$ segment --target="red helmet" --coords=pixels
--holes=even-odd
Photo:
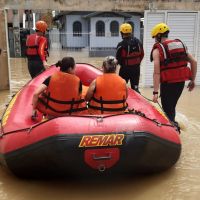
[[[46,31],[47,27],[47,23],[44,21],[37,21],[36,24],[36,30],[37,30],[44,33]]]

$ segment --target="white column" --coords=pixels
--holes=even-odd
[[[27,14],[23,13],[23,27],[25,30],[26,26],[25,21],[26,15]]]
[[[35,13],[33,13],[33,28],[35,31]]]

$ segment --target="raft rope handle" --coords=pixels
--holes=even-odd
[[[20,129],[15,130],[7,132],[2,131],[2,134],[0,134],[0,137],[4,137],[2,136],[18,132],[28,131],[29,134],[35,127],[36,127],[46,123],[59,117],[54,117],[52,118],[42,122],[40,122],[32,126],[26,128]],[[104,117],[105,118],[110,116],[104,116],[106,117],[102,116],[94,115],[95,116],[87,115],[83,116],[77,115],[73,115],[74,118],[75,117],[92,118],[98,119],[99,122],[99,119],[102,123]],[[73,116],[68,115],[64,116],[59,116],[62,117],[72,117]],[[0,130],[3,130],[3,127],[1,122],[1,127],[2,129]],[[117,117],[117,114],[116,115]]]
[[[17,130],[8,132],[5,133],[4,130],[2,123],[2,119],[0,119],[0,124],[2,133],[0,134],[0,138],[4,136],[5,135],[13,133],[20,131],[20,132],[26,130],[32,130],[32,128],[36,127],[34,126],[30,126],[32,127]],[[12,97],[9,102],[7,105],[6,103],[6,108],[12,100],[14,97],[16,95],[26,87],[33,79],[32,79],[30,80],[23,86],[22,87],[22,88],[17,91],[19,92],[16,92],[16,93],[12,95]],[[38,73],[34,78],[38,76],[44,72],[45,71],[42,71]],[[5,109],[2,115],[2,117],[3,117],[7,109]],[[50,66],[49,68],[55,65],[57,63],[55,63],[51,65]],[[40,122],[39,124],[41,124]],[[30,134],[30,131],[29,132]]]
[[[127,111],[129,112],[126,114],[135,114],[140,116],[155,123],[156,123],[157,126],[162,127],[160,126],[165,126],[174,127],[174,126],[170,124],[166,124],[158,122],[156,119],[152,119],[148,117],[143,113],[141,111],[137,111],[137,110],[132,109]]]
[[[114,114],[106,116],[100,116],[99,118],[99,115],[86,115],[82,116],[78,115],[73,115],[73,117],[95,118],[103,120],[103,118],[106,118],[116,116],[127,114],[135,114],[151,121],[155,123],[156,123],[157,126],[166,126],[173,127],[177,129],[177,127],[175,125],[171,124],[166,124],[158,122],[156,119],[152,119],[148,117],[143,113],[140,111],[132,109],[131,108],[128,112],[120,114]],[[6,132],[4,132],[4,129],[2,125],[2,120],[0,120],[0,122],[2,133],[1,132],[0,137],[4,137],[2,136],[18,132],[28,131],[29,134],[35,127],[36,127],[42,124],[47,123],[47,122],[56,118],[58,117],[55,117],[50,119],[49,120],[38,123],[30,127],[25,128],[12,131]],[[167,119],[171,122],[164,111],[159,103],[157,103],[165,115]],[[153,102],[153,101],[144,96],[140,94],[143,97],[147,100],[151,102]],[[72,117],[69,115],[65,115],[67,116],[60,116],[63,117]],[[3,114],[4,115],[6,111],[6,108]],[[14,97],[17,93],[12,96]],[[27,85],[30,81],[26,84]],[[12,100],[11,98],[10,102]],[[22,88],[23,89],[25,86]]]
[[[5,135],[17,132],[19,131],[20,132],[26,130],[30,130],[29,132],[34,128],[39,125],[46,122],[48,121],[42,122],[40,123],[35,126],[27,127],[29,128],[20,129],[8,132],[5,133],[4,130],[4,128],[2,124],[2,118],[0,119],[0,123],[1,131],[0,138],[4,136]],[[7,107],[14,97],[14,96],[24,89],[32,80],[31,78],[27,83],[14,94],[13,94],[11,99],[10,100],[8,104],[6,104],[6,108]],[[101,72],[103,71],[101,70],[100,70],[96,67],[93,65],[86,63],[75,63],[78,64],[85,64],[89,65],[94,68]],[[45,71],[42,71],[38,73],[34,78],[38,76],[44,72]],[[49,67],[49,68],[55,66],[56,64],[55,62],[53,65],[52,63]],[[3,117],[7,109],[5,109],[2,115],[2,117]],[[53,117],[52,119],[54,119]]]
[[[161,110],[164,114],[167,119],[168,119],[171,124],[172,125],[164,124],[160,123],[160,125],[165,125],[168,126],[166,125],[176,128],[177,131],[180,132],[179,128],[173,124],[163,109],[159,102],[157,102],[157,103]],[[152,100],[146,97],[141,94],[139,94],[147,100],[151,102],[154,102]],[[155,120],[156,120],[156,119],[155,118]]]
[[[13,133],[27,131],[28,133],[29,134],[32,130],[33,129],[38,126],[46,122],[42,122],[37,124],[26,128],[14,130],[15,131],[3,132],[2,133],[0,136],[1,137],[3,137],[5,135],[12,134]]]
[[[7,110],[7,108],[10,103],[15,96],[19,93],[21,92],[19,91],[22,91],[32,80],[33,79],[29,80],[23,87],[22,85],[22,89],[21,87],[17,92],[12,95],[10,100],[8,104],[6,104],[6,108],[3,113],[2,116],[3,117]],[[3,136],[5,132],[4,133],[4,128],[2,124],[2,118],[0,119],[0,123],[2,134],[1,132],[0,137],[4,137]]]
[[[92,158],[94,159],[92,160],[108,160],[112,159],[112,154],[110,153],[106,156],[96,156],[96,154],[93,154]]]
[[[2,135],[1,133],[0,137],[3,137],[5,135],[11,134],[13,133],[27,131],[29,133],[36,127],[42,124],[46,123],[51,120],[58,118],[56,117],[54,118],[52,118],[46,121],[42,122],[30,127],[25,128],[12,131],[8,132],[6,132],[2,131]],[[156,123],[157,126],[164,126],[175,127],[174,125],[170,124],[164,124],[159,122],[155,119],[152,119],[145,116],[145,114],[139,111],[133,110],[134,109],[130,110],[129,111],[129,112],[124,114],[135,114],[145,118],[146,119],[151,121],[155,123]],[[73,115],[73,117],[84,117],[89,118],[87,117],[92,118],[100,118],[98,117],[100,116],[93,116],[89,115],[81,116],[77,116]],[[100,117],[101,118],[102,121],[104,117],[105,118],[121,115],[125,115],[123,114],[116,114],[115,115],[103,116]],[[63,117],[72,117],[70,116],[60,116]]]
[[[12,100],[25,86],[26,85],[31,81],[28,81],[19,91],[12,95],[10,100],[8,104],[5,105],[6,109],[4,111],[2,115],[2,118],[0,120],[1,131],[0,138],[2,138],[4,134],[4,128],[2,123],[4,123],[2,121],[3,117],[5,114],[9,105]]]
[[[77,117],[92,118],[99,119],[99,117],[101,122],[102,121],[104,117],[105,118],[116,116],[127,114],[135,114],[153,122],[156,123],[157,126],[164,126],[175,127],[174,125],[170,124],[164,124],[159,122],[155,119],[153,119],[146,117],[146,115],[140,111],[139,111],[133,109],[129,110],[127,111],[129,112],[122,114],[116,114],[105,116],[98,117],[100,116],[96,115],[92,115],[94,116],[88,115],[83,116],[77,115],[78,116],[74,115],[73,116],[73,117]],[[29,133],[36,127],[40,125],[48,122],[54,119],[58,118],[59,117],[55,117],[50,119],[49,120],[38,123],[30,127],[25,128],[12,131],[8,132],[6,132],[2,131],[2,135],[1,133],[0,137],[3,137],[5,135],[11,134],[13,133],[27,131]],[[65,116],[60,116],[63,117],[72,117],[69,115]]]

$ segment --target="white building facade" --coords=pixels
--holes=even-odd
[[[198,63],[197,70],[196,85],[200,85],[200,11],[190,11],[192,12],[165,10],[166,11],[159,10],[154,11],[145,11],[144,16],[144,38],[143,43],[144,47],[145,55],[142,65],[142,81],[141,81],[143,86],[153,86],[153,64],[150,60],[150,55],[152,47],[154,43],[154,39],[151,38],[151,31],[154,26],[159,23],[163,22],[167,24],[170,28],[169,38],[175,39],[177,38],[181,40],[185,43],[187,47],[189,52],[196,58]]]
[[[122,40],[121,35],[119,29],[121,24],[125,22],[129,23],[134,27],[133,30],[134,36],[140,39],[140,22],[141,14],[133,13],[99,12],[92,12],[88,13],[82,12],[69,12],[67,13],[61,13],[57,18],[60,22],[61,26],[60,31],[60,41],[63,48],[88,48],[90,56],[96,56],[115,55],[116,47],[118,43]]]

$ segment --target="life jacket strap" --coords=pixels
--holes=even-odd
[[[27,46],[27,48],[34,48],[38,49],[40,47],[37,45],[33,45],[35,46]]]
[[[187,58],[183,57],[184,58],[178,57],[180,58],[166,59],[164,61],[160,61],[160,65],[162,66],[166,66],[166,68],[168,64],[182,62],[182,64],[185,60],[186,64],[185,64],[186,66],[188,61]]]
[[[172,67],[174,68],[170,67],[166,67],[161,69],[161,71],[170,70],[176,69],[184,67],[187,67],[187,65],[179,65],[181,66]]]
[[[117,104],[124,103],[127,101],[125,99],[119,100],[103,100],[101,96],[100,99],[100,100],[94,97],[92,97],[91,100],[94,100],[96,102],[102,104],[100,103],[107,104]]]
[[[55,99],[51,97],[49,96],[51,95],[46,95],[44,92],[43,95],[47,100],[48,98],[48,101],[51,101],[55,103],[62,104],[79,104],[84,102],[86,100],[82,99],[78,100],[73,100],[73,99],[70,101],[62,101]]]
[[[86,107],[76,108],[71,107],[70,109],[59,111],[61,110],[57,110],[55,109],[44,101],[43,99],[39,98],[39,100],[44,106],[45,104],[46,109],[49,109],[57,113],[66,114],[71,114],[73,112],[78,112],[82,111],[87,110],[87,107],[85,106]]]
[[[127,107],[128,106],[124,107],[124,106],[120,108],[103,108],[105,107],[101,108],[103,107],[93,106],[89,104],[88,107],[96,110],[107,111],[115,112],[116,111],[125,111],[125,110]]]
[[[102,96],[101,95],[100,100],[95,98],[96,97],[93,97],[90,99],[100,104],[100,108],[99,106],[94,106],[89,104],[88,107],[96,110],[100,110],[103,115],[104,110],[105,111],[109,111],[113,112],[118,111],[123,111],[129,106],[126,104],[126,100],[124,96],[122,100],[103,100]],[[123,106],[119,108],[106,108],[105,109],[104,104],[121,104],[122,102]]]

